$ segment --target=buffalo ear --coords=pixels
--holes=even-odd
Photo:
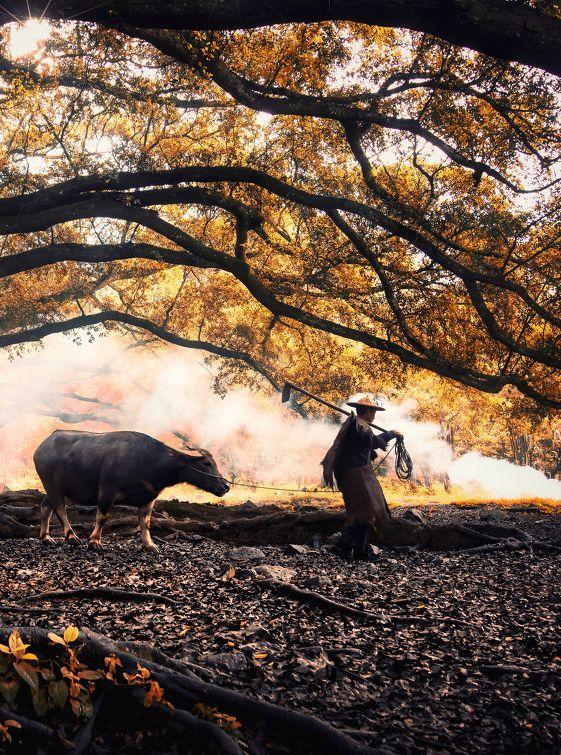
[[[205,454],[198,450],[194,449],[187,449],[182,450],[182,454],[190,459],[195,460],[201,460],[205,458]]]

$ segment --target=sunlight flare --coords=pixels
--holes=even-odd
[[[25,57],[37,52],[42,43],[50,36],[51,31],[51,27],[48,22],[37,19],[31,19],[21,24],[14,24],[11,28],[8,46],[12,57],[17,58]]]

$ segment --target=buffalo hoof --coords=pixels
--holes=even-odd
[[[159,551],[159,547],[155,544],[153,543],[149,545],[145,545],[144,548],[146,551],[154,553],[158,553]]]
[[[49,535],[47,535],[40,538],[43,545],[49,546],[53,546],[57,545],[56,541]]]
[[[94,550],[98,551],[102,550],[102,546],[100,541],[98,540],[89,540],[88,543],[88,548]]]

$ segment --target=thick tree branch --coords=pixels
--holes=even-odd
[[[19,332],[0,335],[0,348],[26,343],[37,342],[49,335],[67,332],[74,329],[93,327],[103,323],[114,322],[134,327],[151,333],[162,340],[181,347],[201,350],[222,357],[242,362],[266,379],[275,390],[280,391],[282,387],[271,371],[245,351],[220,346],[204,340],[190,339],[185,338],[161,327],[149,320],[127,313],[112,310],[108,310],[88,315],[82,315],[66,320],[51,322]],[[81,421],[89,415],[83,415]]]
[[[451,363],[432,349],[425,346],[412,332],[398,303],[393,290],[382,266],[363,238],[337,213],[329,210],[328,214],[335,224],[347,237],[359,252],[368,260],[375,270],[381,282],[386,299],[405,337],[415,350],[450,368]],[[543,363],[555,368],[561,368],[561,360],[557,356],[557,350],[553,341],[550,348],[534,349],[509,336],[499,325],[496,318],[487,305],[478,285],[471,278],[464,281],[470,299],[482,321],[489,335],[495,340],[507,347],[511,353],[515,353]]]
[[[561,327],[561,318],[537,302],[530,294],[526,286],[504,277],[499,270],[492,268],[485,270],[480,264],[477,269],[470,268],[443,250],[444,244],[454,246],[448,239],[435,234],[439,246],[414,228],[365,203],[337,195],[313,193],[293,186],[263,171],[251,168],[232,166],[195,166],[161,171],[126,172],[110,175],[92,175],[69,180],[45,189],[16,197],[0,199],[0,233],[16,233],[45,228],[51,223],[72,219],[68,207],[58,221],[56,209],[67,202],[74,201],[76,217],[87,217],[86,198],[90,203],[103,195],[96,192],[140,188],[144,186],[169,185],[185,182],[217,183],[221,182],[254,184],[278,196],[300,205],[324,211],[337,210],[359,216],[411,244],[433,261],[463,281],[474,281],[514,293],[530,308],[543,319],[556,327]],[[171,194],[167,199],[164,193],[139,195],[139,202],[147,204],[151,201],[165,203],[173,201],[173,197],[203,204],[218,204],[238,217],[247,217],[253,228],[257,228],[261,220],[260,213],[253,213],[243,203],[225,199],[223,195],[212,193],[196,193],[197,189],[182,190],[183,194]],[[124,202],[133,203],[136,195],[114,196],[122,201],[114,203],[114,211]],[[366,179],[371,171],[365,157],[362,166]],[[411,212],[399,206],[400,215],[409,216]],[[32,223],[33,212],[39,212],[36,223]],[[470,249],[457,247],[460,251],[470,254]],[[54,210],[49,215],[39,211]]]
[[[118,197],[109,190],[107,200],[103,194],[91,192],[86,198],[58,207],[51,206],[56,199],[65,201],[71,182],[35,194],[34,200],[51,207],[26,214],[0,218],[0,233],[21,233],[42,230],[54,224],[82,218],[105,217],[130,221],[142,225],[176,244],[207,265],[231,273],[255,299],[277,317],[286,317],[316,329],[359,342],[376,349],[395,355],[407,364],[428,369],[444,376],[488,392],[496,392],[510,382],[524,393],[549,406],[561,406],[561,402],[539,393],[524,379],[513,375],[490,375],[474,369],[466,364],[455,364],[434,353],[422,353],[370,332],[327,319],[280,299],[262,281],[242,259],[216,250],[194,238],[179,228],[164,220],[156,213],[138,206],[134,194]],[[413,244],[418,249],[456,275],[467,285],[476,279],[483,280],[448,256],[419,233],[400,223],[389,219],[379,211],[368,208],[369,220],[376,219],[376,224]],[[325,209],[352,209],[352,204],[347,200],[333,203],[333,198],[310,195],[267,176],[265,182],[278,190],[283,189],[293,198],[300,199],[300,203]],[[557,360],[550,348],[525,354],[532,358],[537,353],[542,364],[557,367]],[[192,199],[200,190],[178,188],[169,190],[174,202],[181,196]],[[166,201],[165,190],[152,190],[137,193],[162,203]],[[114,182],[139,181],[138,176],[122,174],[116,177],[105,177],[106,186]],[[168,180],[170,173],[184,178],[186,174],[176,171],[163,172]],[[241,204],[235,202],[232,211],[239,211]],[[97,182],[100,177],[91,177],[82,180]],[[0,213],[5,209],[0,202]],[[223,195],[216,195],[218,202]]]
[[[348,106],[345,102],[321,97],[311,97],[290,91],[288,96],[272,96],[260,92],[261,88],[231,70],[219,56],[206,51],[206,47],[197,40],[192,43],[190,35],[182,36],[159,30],[137,30],[129,29],[129,33],[147,41],[162,52],[206,75],[210,75],[216,84],[242,105],[254,110],[280,115],[293,115],[334,120],[344,124],[350,122],[404,132],[421,138],[438,149],[452,161],[471,171],[479,178],[485,174],[505,185],[513,192],[523,194],[541,191],[557,183],[560,179],[554,179],[544,186],[526,189],[519,186],[488,163],[469,157],[421,124],[419,120],[388,115],[378,110],[376,101],[369,108]]]
[[[283,23],[345,20],[380,26],[403,28],[429,33],[448,41],[495,57],[545,69],[556,75],[561,74],[561,58],[558,53],[561,34],[561,22],[558,17],[541,11],[528,1],[510,2],[506,0],[288,0],[282,3],[263,3],[258,0],[223,0],[219,4],[212,0],[172,0],[156,3],[140,0],[133,3],[123,0],[53,0],[49,3],[36,0],[11,0],[0,8],[0,23],[11,23],[15,18],[24,19],[31,15],[60,20],[74,18],[98,23],[114,28],[123,24],[132,24],[142,28],[196,29],[244,29]]]
[[[123,244],[110,244],[88,245],[73,243],[59,243],[36,248],[23,252],[0,258],[0,278],[37,269],[49,265],[70,261],[82,263],[102,263],[139,258],[148,259],[168,264],[202,268],[208,268],[212,266],[191,253],[145,243],[136,243],[128,242]]]

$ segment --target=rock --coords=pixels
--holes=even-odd
[[[255,561],[260,561],[265,560],[266,556],[262,550],[255,547],[243,546],[241,547],[235,548],[231,551],[230,556],[233,560],[240,561],[246,560]]]
[[[403,513],[402,518],[407,519],[405,520],[412,521],[417,523],[426,524],[426,518],[422,515],[418,509],[409,508]]]
[[[290,544],[286,546],[286,550],[288,553],[299,554],[304,554],[308,552],[308,546],[297,544]]]
[[[254,571],[256,574],[285,582],[291,582],[296,577],[297,572],[293,569],[276,565],[263,564],[256,567]]]
[[[182,539],[186,542],[199,542],[204,539],[203,536],[200,535],[196,533],[184,533]]]
[[[320,677],[327,676],[333,664],[321,646],[311,646],[313,647],[299,648],[295,653],[295,659],[296,665],[293,670],[296,674],[306,674],[315,677]]]
[[[325,577],[318,575],[314,575],[303,580],[302,584],[305,588],[315,590],[315,589],[324,587],[328,585],[328,581]]]
[[[235,672],[246,671],[248,667],[247,661],[245,655],[241,652],[233,651],[214,654],[210,653],[200,655],[199,664],[204,666],[207,665],[224,672]]]
[[[481,515],[480,520],[490,522],[499,522],[505,519],[505,514],[502,512],[496,511],[492,511]]]
[[[242,567],[235,570],[235,577],[239,579],[254,579],[257,577],[257,573],[254,569]]]
[[[342,532],[336,532],[338,533],[334,533],[327,538],[325,542],[330,545],[334,545],[338,542],[341,537]]]
[[[240,506],[240,510],[252,510],[259,507],[254,502],[249,499],[248,499]]]
[[[314,548],[318,548],[322,545],[323,539],[320,534],[314,534],[308,543],[307,542],[308,547]]]

